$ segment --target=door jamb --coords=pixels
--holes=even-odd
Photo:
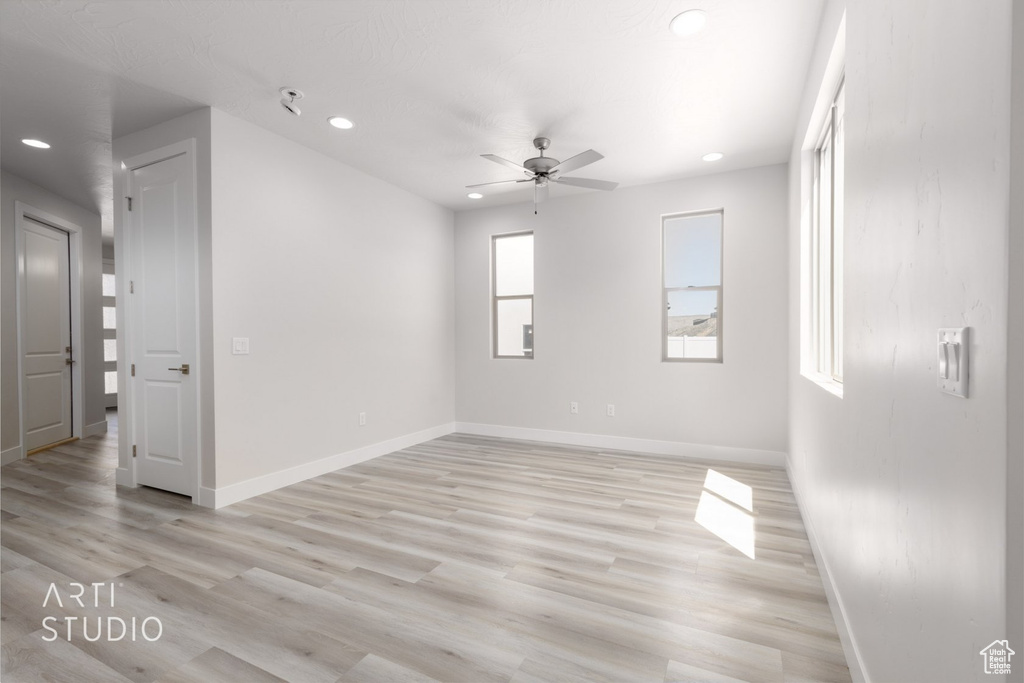
[[[25,425],[26,414],[24,402],[23,352],[24,348],[24,315],[22,297],[24,286],[25,264],[24,244],[25,218],[31,219],[67,233],[69,237],[69,265],[71,328],[71,342],[74,358],[77,362],[72,365],[72,437],[81,437],[83,425],[82,398],[83,394],[82,311],[83,307],[82,278],[83,269],[82,240],[83,229],[78,225],[56,215],[36,208],[26,203],[15,200],[15,235],[17,271],[16,276],[18,400],[19,414],[19,460],[27,456]]]

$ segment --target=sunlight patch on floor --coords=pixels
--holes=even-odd
[[[751,559],[755,559],[755,534],[751,487],[709,468],[694,517],[697,523],[735,548]]]

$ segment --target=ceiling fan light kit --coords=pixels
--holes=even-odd
[[[546,136],[533,139],[533,145],[539,152],[539,156],[528,159],[521,164],[488,153],[480,156],[494,162],[524,173],[529,177],[525,179],[500,181],[471,185],[466,188],[471,189],[487,186],[529,182],[534,182],[534,204],[539,204],[547,199],[550,182],[607,191],[614,190],[619,183],[593,179],[563,176],[562,173],[569,172],[598,161],[604,157],[599,153],[591,149],[563,161],[543,155],[550,146],[551,142]]]

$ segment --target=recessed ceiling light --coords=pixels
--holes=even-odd
[[[23,139],[22,142],[27,145],[33,147],[43,149],[49,149],[51,146],[47,143],[39,140],[33,139]]]
[[[704,11],[697,9],[693,9],[681,13],[672,19],[670,23],[670,28],[675,35],[684,36],[688,36],[696,34],[703,29],[707,21],[707,17]]]
[[[467,195],[468,198],[473,199],[479,199],[483,198],[483,194],[476,192],[472,192]]]
[[[704,161],[709,162],[717,161],[723,158],[724,154],[717,152],[713,152],[705,155],[702,158]]]
[[[333,126],[340,129],[350,129],[354,126],[353,122],[345,118],[338,116],[333,116],[328,119],[329,123]]]

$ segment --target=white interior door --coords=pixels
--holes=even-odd
[[[129,232],[133,294],[128,295],[131,319],[130,362],[134,364],[133,399],[134,444],[136,448],[136,483],[192,496],[197,494],[198,434],[196,287],[196,220],[193,160],[191,154],[182,154],[130,171],[129,186],[130,197]]]
[[[25,216],[23,220],[21,278],[22,369],[23,373],[22,383],[25,437],[25,450],[31,450],[72,437],[72,377],[71,366],[72,352],[71,329],[69,234]]]

